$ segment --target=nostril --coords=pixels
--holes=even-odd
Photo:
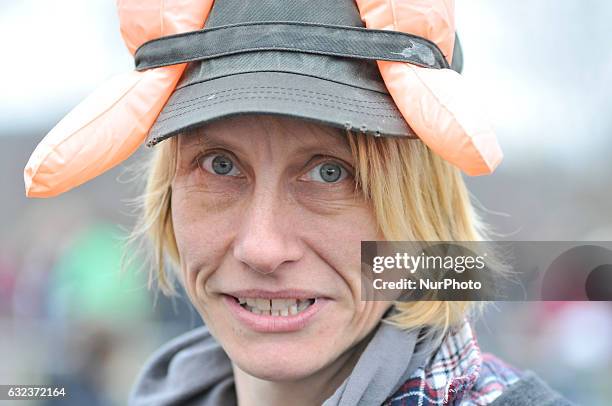
[[[241,262],[246,270],[255,272],[264,275],[272,274],[274,272],[283,264],[287,262],[291,262],[296,259],[295,255],[292,256],[290,251],[279,246],[277,247],[271,246],[264,248],[259,247],[256,249],[243,246],[236,249],[234,254],[236,259]]]
[[[286,263],[294,262],[300,259],[303,254],[302,246],[299,240],[279,217],[279,210],[275,210],[272,206],[266,206],[269,210],[262,216],[261,208],[245,214],[244,220],[241,228],[237,233],[232,245],[233,257],[242,264],[248,270],[255,271],[260,274],[265,275],[270,274]]]
[[[266,267],[260,266],[255,267],[257,266],[248,265],[247,263],[247,266],[250,270],[258,273],[263,275],[267,275],[273,273],[277,267],[273,266],[264,266]]]

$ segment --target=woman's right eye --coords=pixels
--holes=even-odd
[[[241,173],[230,157],[224,154],[216,153],[212,154],[209,154],[199,158],[199,164],[202,168],[210,173],[217,175],[224,176],[240,176]]]

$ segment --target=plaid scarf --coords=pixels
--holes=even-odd
[[[469,322],[465,321],[461,327],[450,332],[425,366],[418,368],[404,384],[382,404],[386,406],[415,405],[423,406],[444,405],[487,405],[501,395],[505,388],[520,379],[521,372],[490,354],[482,354]]]

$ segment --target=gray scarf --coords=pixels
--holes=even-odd
[[[141,372],[130,394],[129,405],[135,406],[172,405],[226,406],[237,405],[233,373],[230,360],[222,348],[205,327],[200,327],[176,338],[156,351]],[[404,331],[386,323],[381,322],[351,373],[337,389],[333,395],[324,402],[322,406],[365,406],[380,405],[402,385],[418,367],[424,365],[432,352],[435,339],[431,334],[424,335],[417,344],[417,338],[423,330],[414,330]]]

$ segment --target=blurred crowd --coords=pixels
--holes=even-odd
[[[14,205],[10,211],[0,210],[0,310],[0,384],[36,384],[66,387],[69,396],[64,399],[50,399],[46,402],[23,401],[22,404],[54,404],[60,401],[62,405],[122,405],[139,369],[145,360],[159,345],[182,332],[200,325],[201,321],[184,298],[168,299],[149,290],[147,268],[138,268],[139,258],[122,268],[125,237],[134,218],[126,214],[130,209],[124,199],[134,188],[117,181],[118,172],[103,176],[92,188],[85,188],[57,201],[41,201],[24,199],[20,179],[15,179],[30,147],[35,138],[9,138],[1,158],[3,189],[11,199],[0,202],[0,208]]]

